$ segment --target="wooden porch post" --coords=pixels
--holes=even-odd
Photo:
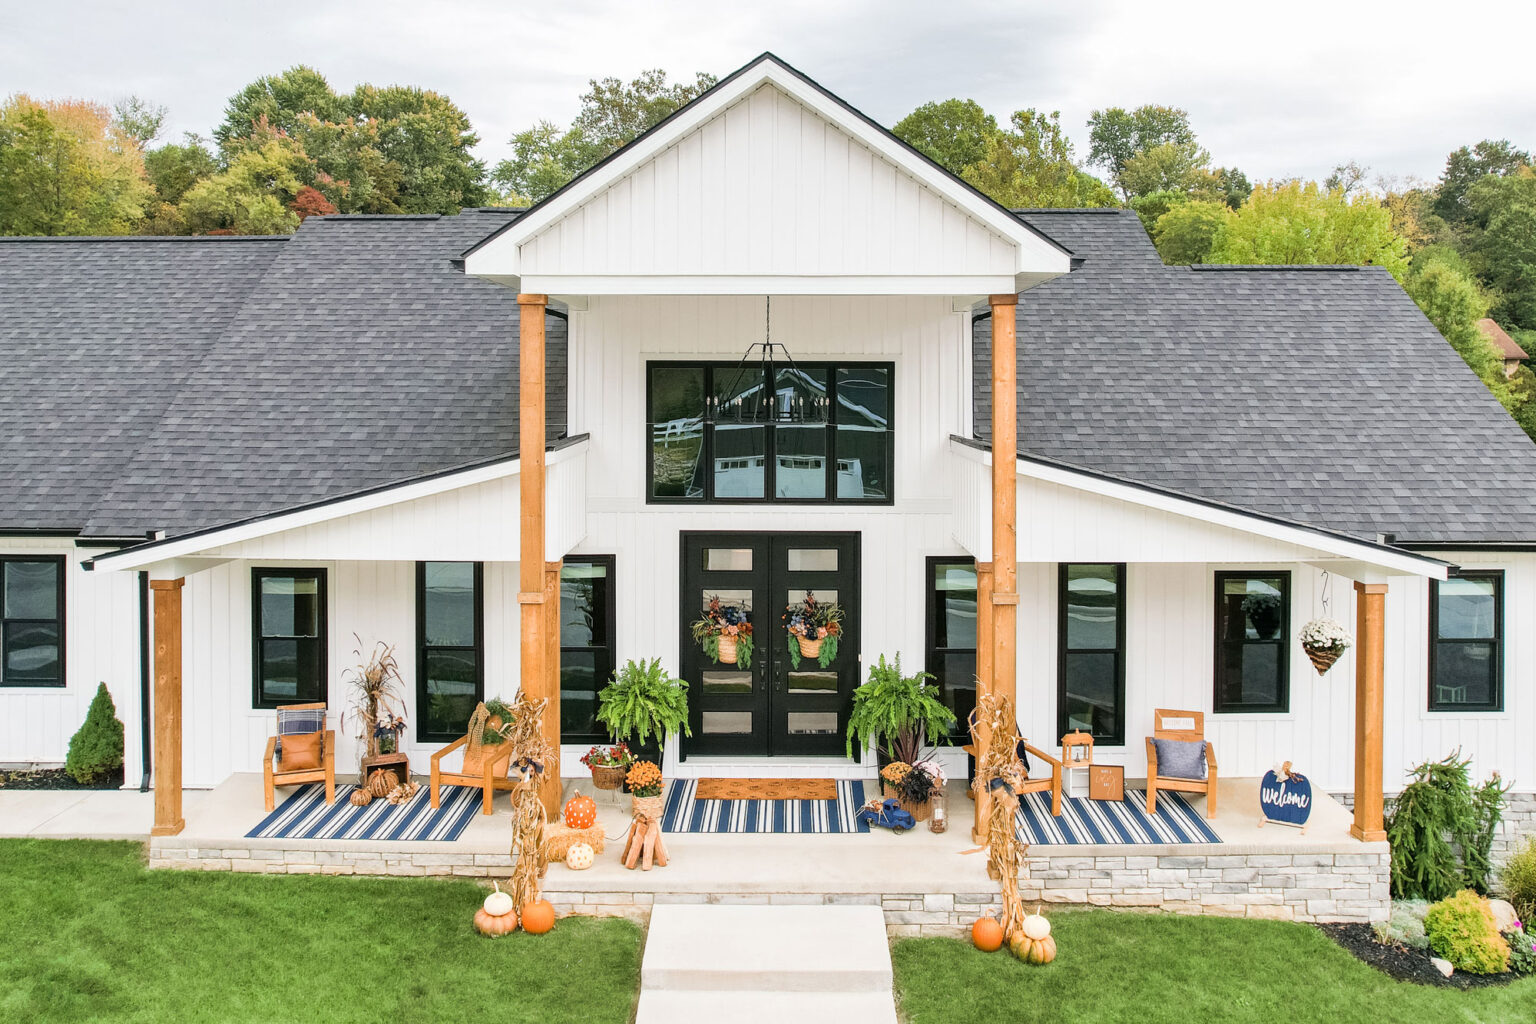
[[[152,580],[150,586],[153,596],[154,685],[153,696],[154,788],[154,818],[151,836],[169,836],[178,834],[186,827],[182,811],[182,632],[181,619],[183,578],[168,580]]]
[[[544,579],[546,520],[545,493],[546,396],[545,379],[545,311],[549,297],[541,294],[519,294],[520,320],[519,379],[520,523],[519,575],[521,686],[530,697],[548,699],[543,733],[559,735],[559,691],[548,675],[546,583]],[[550,817],[558,814],[561,786],[558,761],[547,768],[540,796]]]
[[[1356,701],[1354,787],[1354,820],[1350,830],[1352,836],[1362,841],[1382,841],[1386,839],[1383,817],[1384,647],[1384,631],[1386,584],[1356,582]]]
[[[991,692],[1010,699],[1017,709],[1016,676],[1017,608],[1017,549],[1016,510],[1017,488],[1017,359],[1015,314],[1017,298],[1016,294],[992,295],[992,480],[992,639]]]
[[[543,734],[554,755],[554,764],[545,777],[559,783],[561,718],[560,699],[561,658],[560,653],[560,580],[563,561],[545,562],[544,588],[546,617],[546,676],[549,681],[547,696],[552,713],[545,716]],[[558,802],[563,793],[557,788],[554,798]]]
[[[977,561],[976,566],[977,582],[976,659],[976,694],[978,701],[991,690],[993,650],[992,564]],[[985,845],[989,828],[990,794],[978,792],[975,796],[972,834],[973,842]],[[988,729],[979,726],[971,736],[977,764],[990,739]]]

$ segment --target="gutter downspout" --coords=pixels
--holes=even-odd
[[[141,742],[142,778],[139,792],[148,792],[151,787],[152,747],[151,724],[151,695],[149,591],[149,571],[138,571],[139,593],[138,598],[140,622],[139,639],[140,670]]]

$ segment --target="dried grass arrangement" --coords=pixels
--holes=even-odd
[[[343,680],[350,688],[351,706],[342,714],[342,725],[345,730],[351,720],[355,736],[361,743],[359,750],[359,775],[362,771],[361,759],[366,756],[376,756],[379,752],[380,726],[384,725],[397,735],[405,724],[404,682],[394,655],[395,648],[379,640],[366,658],[362,653],[364,646],[359,636],[353,633],[358,646],[353,650],[358,663],[343,674]]]
[[[1018,889],[1019,868],[1028,846],[1018,838],[1014,825],[1014,814],[1017,803],[1016,795],[1024,780],[1022,765],[1015,753],[1019,737],[1013,703],[1004,697],[989,692],[978,699],[976,707],[977,732],[987,737],[986,747],[976,767],[974,786],[977,796],[991,792],[987,833],[988,875],[1001,883],[1003,912],[1000,921],[1006,940],[1012,940],[1021,930],[1025,915]]]

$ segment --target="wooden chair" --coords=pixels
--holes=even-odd
[[[494,794],[498,790],[510,791],[516,789],[520,780],[508,777],[510,758],[513,752],[513,743],[502,743],[500,752],[487,748],[483,757],[480,772],[474,773],[444,771],[440,763],[443,757],[462,747],[468,754],[470,747],[470,735],[466,734],[432,755],[430,759],[430,798],[433,809],[440,807],[440,787],[445,784],[478,787],[482,793],[482,815],[492,815]]]
[[[1154,714],[1154,726],[1153,737],[1146,740],[1147,760],[1147,814],[1156,813],[1156,797],[1159,790],[1202,793],[1206,796],[1206,819],[1214,818],[1216,811],[1217,779],[1217,764],[1213,744],[1205,740],[1203,729],[1203,712],[1162,709],[1155,709]],[[1208,777],[1204,779],[1169,778],[1158,774],[1156,749],[1151,738],[1171,740],[1204,742]],[[1168,728],[1165,723],[1167,719],[1192,721],[1192,728]]]
[[[1029,756],[1048,766],[1050,770],[1048,777],[1028,777],[1018,791],[1018,795],[1030,792],[1049,792],[1051,796],[1051,812],[1053,816],[1060,816],[1062,812],[1062,765],[1060,760],[1023,741],[1024,747]],[[979,748],[975,735],[973,720],[971,733],[972,743],[960,748],[976,759]]]
[[[264,761],[264,794],[266,811],[271,812],[275,805],[275,787],[324,781],[325,787],[325,801],[328,806],[335,801],[335,754],[336,740],[334,730],[324,729],[326,703],[315,703],[281,706],[277,708],[277,733],[268,740]],[[282,735],[300,735],[322,730],[320,767],[295,771],[279,771],[277,763],[278,745]],[[309,725],[320,724],[321,729],[310,729]],[[311,714],[292,714],[319,712],[318,716]],[[295,728],[295,719],[300,723]]]

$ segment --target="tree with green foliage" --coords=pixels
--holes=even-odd
[[[1326,191],[1314,182],[1291,181],[1256,186],[1248,201],[1228,219],[1204,262],[1216,264],[1331,264],[1383,266],[1400,281],[1408,266],[1405,243],[1392,229],[1390,212],[1368,195],[1349,199],[1339,191]]]
[[[239,154],[226,170],[198,182],[187,191],[179,207],[188,228],[194,233],[257,234],[287,234],[297,227],[300,218],[289,208],[306,184],[305,177],[310,165],[307,157],[292,140],[274,138],[259,149],[250,149]]]
[[[1165,263],[1172,265],[1190,265],[1203,263],[1214,245],[1216,238],[1232,213],[1225,203],[1206,200],[1195,200],[1178,203],[1159,216],[1151,233],[1159,253]]]
[[[105,683],[100,683],[91,703],[84,723],[71,739],[68,747],[65,764],[65,772],[79,784],[88,785],[103,781],[122,767],[124,759],[124,724],[115,717],[115,706]]]
[[[716,84],[715,76],[699,72],[692,83],[668,83],[664,70],[647,70],[627,84],[614,77],[589,80],[589,90],[580,97],[581,108],[568,130],[544,120],[512,137],[513,156],[500,162],[491,174],[494,183],[515,200],[537,203]]]
[[[1093,111],[1087,123],[1090,130],[1089,163],[1103,168],[1126,200],[1135,194],[1127,186],[1122,177],[1124,167],[1132,158],[1163,145],[1196,147],[1196,136],[1190,124],[1187,111],[1178,108],[1155,105],[1144,105],[1132,111],[1117,107]]]
[[[0,235],[39,235],[126,234],[144,218],[144,208],[152,194],[138,145],[115,125],[105,106],[81,101],[40,102],[19,94],[0,104]]]
[[[1162,143],[1134,154],[1121,167],[1118,183],[1123,192],[1130,197],[1144,196],[1161,191],[1175,192],[1202,199],[1225,198],[1225,191],[1221,182],[1210,168],[1210,154],[1194,141]]]
[[[276,75],[260,77],[228,100],[223,121],[213,131],[214,138],[227,159],[263,125],[289,136],[298,134],[300,118],[307,114],[326,121],[336,121],[347,115],[343,103],[320,72],[306,65],[298,65]]]
[[[1433,212],[1448,221],[1455,222],[1470,219],[1472,211],[1467,194],[1473,185],[1489,175],[1502,177],[1510,175],[1531,164],[1530,153],[1516,148],[1509,140],[1484,140],[1471,147],[1463,146],[1448,155],[1446,166],[1435,192]]]
[[[121,134],[135,142],[142,151],[160,135],[168,110],[162,105],[153,104],[137,96],[131,95],[112,106],[112,122]]]
[[[219,164],[213,153],[207,149],[202,138],[189,132],[181,143],[168,143],[146,152],[144,158],[146,174],[160,201],[173,205],[177,204],[191,187],[199,181],[218,172]]]
[[[1536,172],[1524,165],[1508,175],[1489,174],[1472,184],[1466,191],[1465,202],[1468,217],[1462,243],[1471,266],[1493,293],[1492,312],[1495,319],[1522,329],[1536,328]]]
[[[1014,208],[1037,207],[1098,207],[1118,205],[1115,196],[1103,183],[1081,171],[1073,158],[1072,145],[1061,130],[1058,111],[1047,114],[1027,109],[1014,112],[1010,120],[1011,130],[997,132],[987,143],[984,160],[963,168],[962,178],[1003,205]]]
[[[894,125],[893,133],[956,175],[962,174],[966,168],[986,161],[988,143],[1000,132],[996,118],[986,112],[973,100],[950,99],[943,101],[924,103]]]

